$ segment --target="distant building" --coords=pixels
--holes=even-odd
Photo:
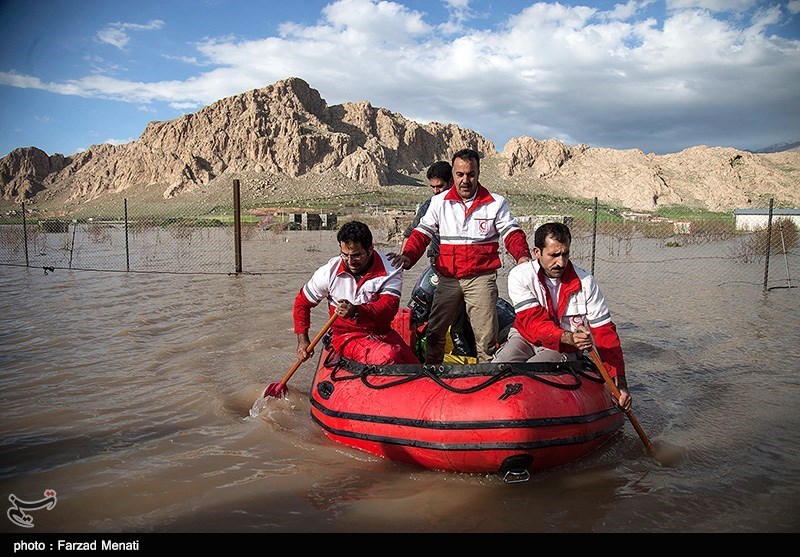
[[[334,214],[322,214],[303,212],[305,213],[293,213],[289,215],[290,222],[295,223],[299,229],[306,230],[334,230],[337,226],[337,216]]]
[[[321,225],[323,230],[333,230],[337,228],[337,214],[321,214]]]
[[[652,223],[665,222],[671,222],[668,218],[664,217],[660,217],[654,216],[650,213],[625,212],[621,212],[621,216],[622,216],[624,220],[629,220],[639,222],[648,222]]]
[[[769,209],[737,209],[733,211],[735,218],[735,225],[737,230],[741,230],[752,231],[766,228],[769,220]],[[791,220],[800,230],[800,209],[773,209],[772,214],[773,225],[775,225],[778,219],[784,219]]]
[[[691,235],[693,230],[692,221],[676,220],[672,220],[666,217],[654,216],[650,213],[626,212],[620,212],[624,220],[645,223],[668,223],[672,224],[673,235]]]
[[[692,221],[673,221],[673,234],[680,235],[678,234],[687,235],[692,235]]]
[[[652,214],[648,213],[626,212],[621,212],[621,216],[622,216],[624,220],[629,220],[641,222],[647,222],[652,218]]]
[[[322,220],[319,214],[311,213],[302,213],[301,218],[301,229],[306,230],[322,230]]]

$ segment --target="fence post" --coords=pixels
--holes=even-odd
[[[598,204],[598,198],[594,197],[593,224],[592,241],[591,264],[591,274],[594,275],[595,271],[595,264],[596,242],[597,226]]]
[[[26,216],[25,205],[23,201],[21,204],[23,227],[23,238],[25,255],[26,267],[29,267],[28,242],[27,239],[27,231]]]
[[[235,248],[235,260],[236,268],[235,273],[242,273],[241,235],[240,201],[240,183],[238,179],[234,179],[233,182],[234,210],[234,226]]]
[[[764,276],[763,291],[768,292],[768,280],[770,256],[771,239],[773,208],[773,204],[774,198],[770,198],[767,228],[767,238],[765,252],[765,265]]]
[[[127,198],[124,198],[124,227],[125,241],[126,263],[126,271],[130,271],[129,252],[129,247],[128,224],[128,219]]]
[[[72,240],[71,243],[70,250],[69,265],[68,267],[71,271],[72,267],[72,264],[74,252],[74,247],[77,225],[77,220],[73,220]]]
[[[791,283],[790,273],[787,255],[786,247],[782,225],[783,219],[778,219],[779,232],[781,237],[781,241],[784,259],[785,265],[787,285],[788,288],[792,288]]]

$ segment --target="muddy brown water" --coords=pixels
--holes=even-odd
[[[2,302],[0,357],[0,495],[30,501],[41,499],[48,488],[57,491],[57,506],[30,511],[34,527],[23,529],[6,516],[0,520],[2,533],[139,533],[162,532],[373,533],[559,533],[800,532],[800,304],[796,288],[764,292],[751,284],[700,281],[689,272],[618,275],[603,285],[623,343],[636,416],[657,450],[650,458],[629,422],[615,441],[582,461],[536,474],[526,483],[506,484],[497,476],[437,472],[388,461],[330,442],[310,419],[308,395],[313,365],[306,362],[289,381],[289,399],[273,401],[257,416],[249,412],[267,383],[280,380],[295,361],[291,318],[293,298],[307,277],[335,251],[298,253],[289,245],[270,245],[262,256],[270,259],[270,273],[223,275],[98,272],[0,267]],[[406,274],[403,305],[422,269],[421,264]],[[316,308],[311,329],[324,325],[325,315]]]

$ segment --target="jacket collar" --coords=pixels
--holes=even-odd
[[[558,320],[562,317],[567,306],[566,302],[570,296],[582,288],[580,280],[574,268],[572,261],[568,261],[567,266],[561,278],[561,286],[559,292],[559,298],[557,302],[558,312]],[[547,278],[537,258],[533,263],[539,281],[544,287],[544,291],[549,297],[549,290],[546,285]],[[552,312],[552,306],[547,309]]]
[[[387,272],[382,259],[373,248],[372,261],[370,265],[362,276],[359,285],[365,281],[370,279],[387,275]],[[347,274],[351,274],[344,261],[345,260],[340,260],[336,275]]]
[[[484,187],[479,183],[475,194],[473,202],[466,214],[468,215],[478,207],[491,202],[494,200],[493,195]],[[454,184],[446,191],[445,200],[459,202],[463,204],[464,200],[459,195]]]

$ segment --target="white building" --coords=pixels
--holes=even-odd
[[[736,230],[743,230],[752,231],[760,229],[766,229],[769,218],[769,209],[736,209],[734,211]],[[800,230],[800,209],[773,209],[772,214],[773,227],[777,227],[777,221],[781,219],[791,220]]]

